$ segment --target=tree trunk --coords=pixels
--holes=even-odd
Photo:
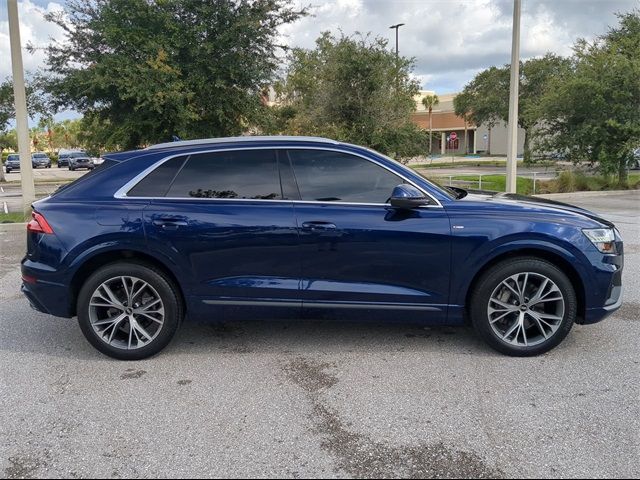
[[[626,158],[623,158],[619,160],[618,180],[620,184],[626,184],[628,180],[628,170],[627,165],[628,163]]]
[[[469,153],[468,150],[468,132],[467,123],[465,119],[464,124],[464,155],[466,155]]]
[[[523,158],[524,162],[525,165],[529,165],[532,163],[532,159],[530,147],[530,137],[529,130],[525,128],[524,150],[524,154]]]

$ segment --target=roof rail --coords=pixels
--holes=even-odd
[[[201,139],[180,141],[161,143],[147,147],[146,150],[160,149],[211,144],[219,144],[237,142],[255,142],[274,141],[272,142],[283,141],[312,142],[338,144],[339,142],[327,138],[307,136],[283,136],[277,135],[275,136],[245,136]]]

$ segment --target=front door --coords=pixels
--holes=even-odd
[[[449,296],[450,254],[450,224],[446,212],[438,205],[402,211],[390,208],[388,200],[394,187],[407,181],[387,169],[362,157],[329,150],[289,149],[288,155],[298,185],[301,202],[295,202],[295,212],[300,233],[302,268],[302,295],[304,312],[314,317],[329,316],[335,318],[353,317],[390,320],[425,320],[432,322],[445,321]]]

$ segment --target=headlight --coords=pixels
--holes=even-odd
[[[583,229],[583,232],[599,251],[603,253],[614,254],[616,253],[615,236],[614,230],[610,228],[603,228],[599,229]]]

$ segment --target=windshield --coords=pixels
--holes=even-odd
[[[33,154],[32,157],[35,158],[41,158],[45,159],[49,157],[45,154]]]
[[[82,152],[75,152],[68,155],[72,158],[86,158],[88,155],[86,153]]]
[[[19,161],[19,155],[15,154],[14,155],[10,155],[7,157],[7,161]]]

